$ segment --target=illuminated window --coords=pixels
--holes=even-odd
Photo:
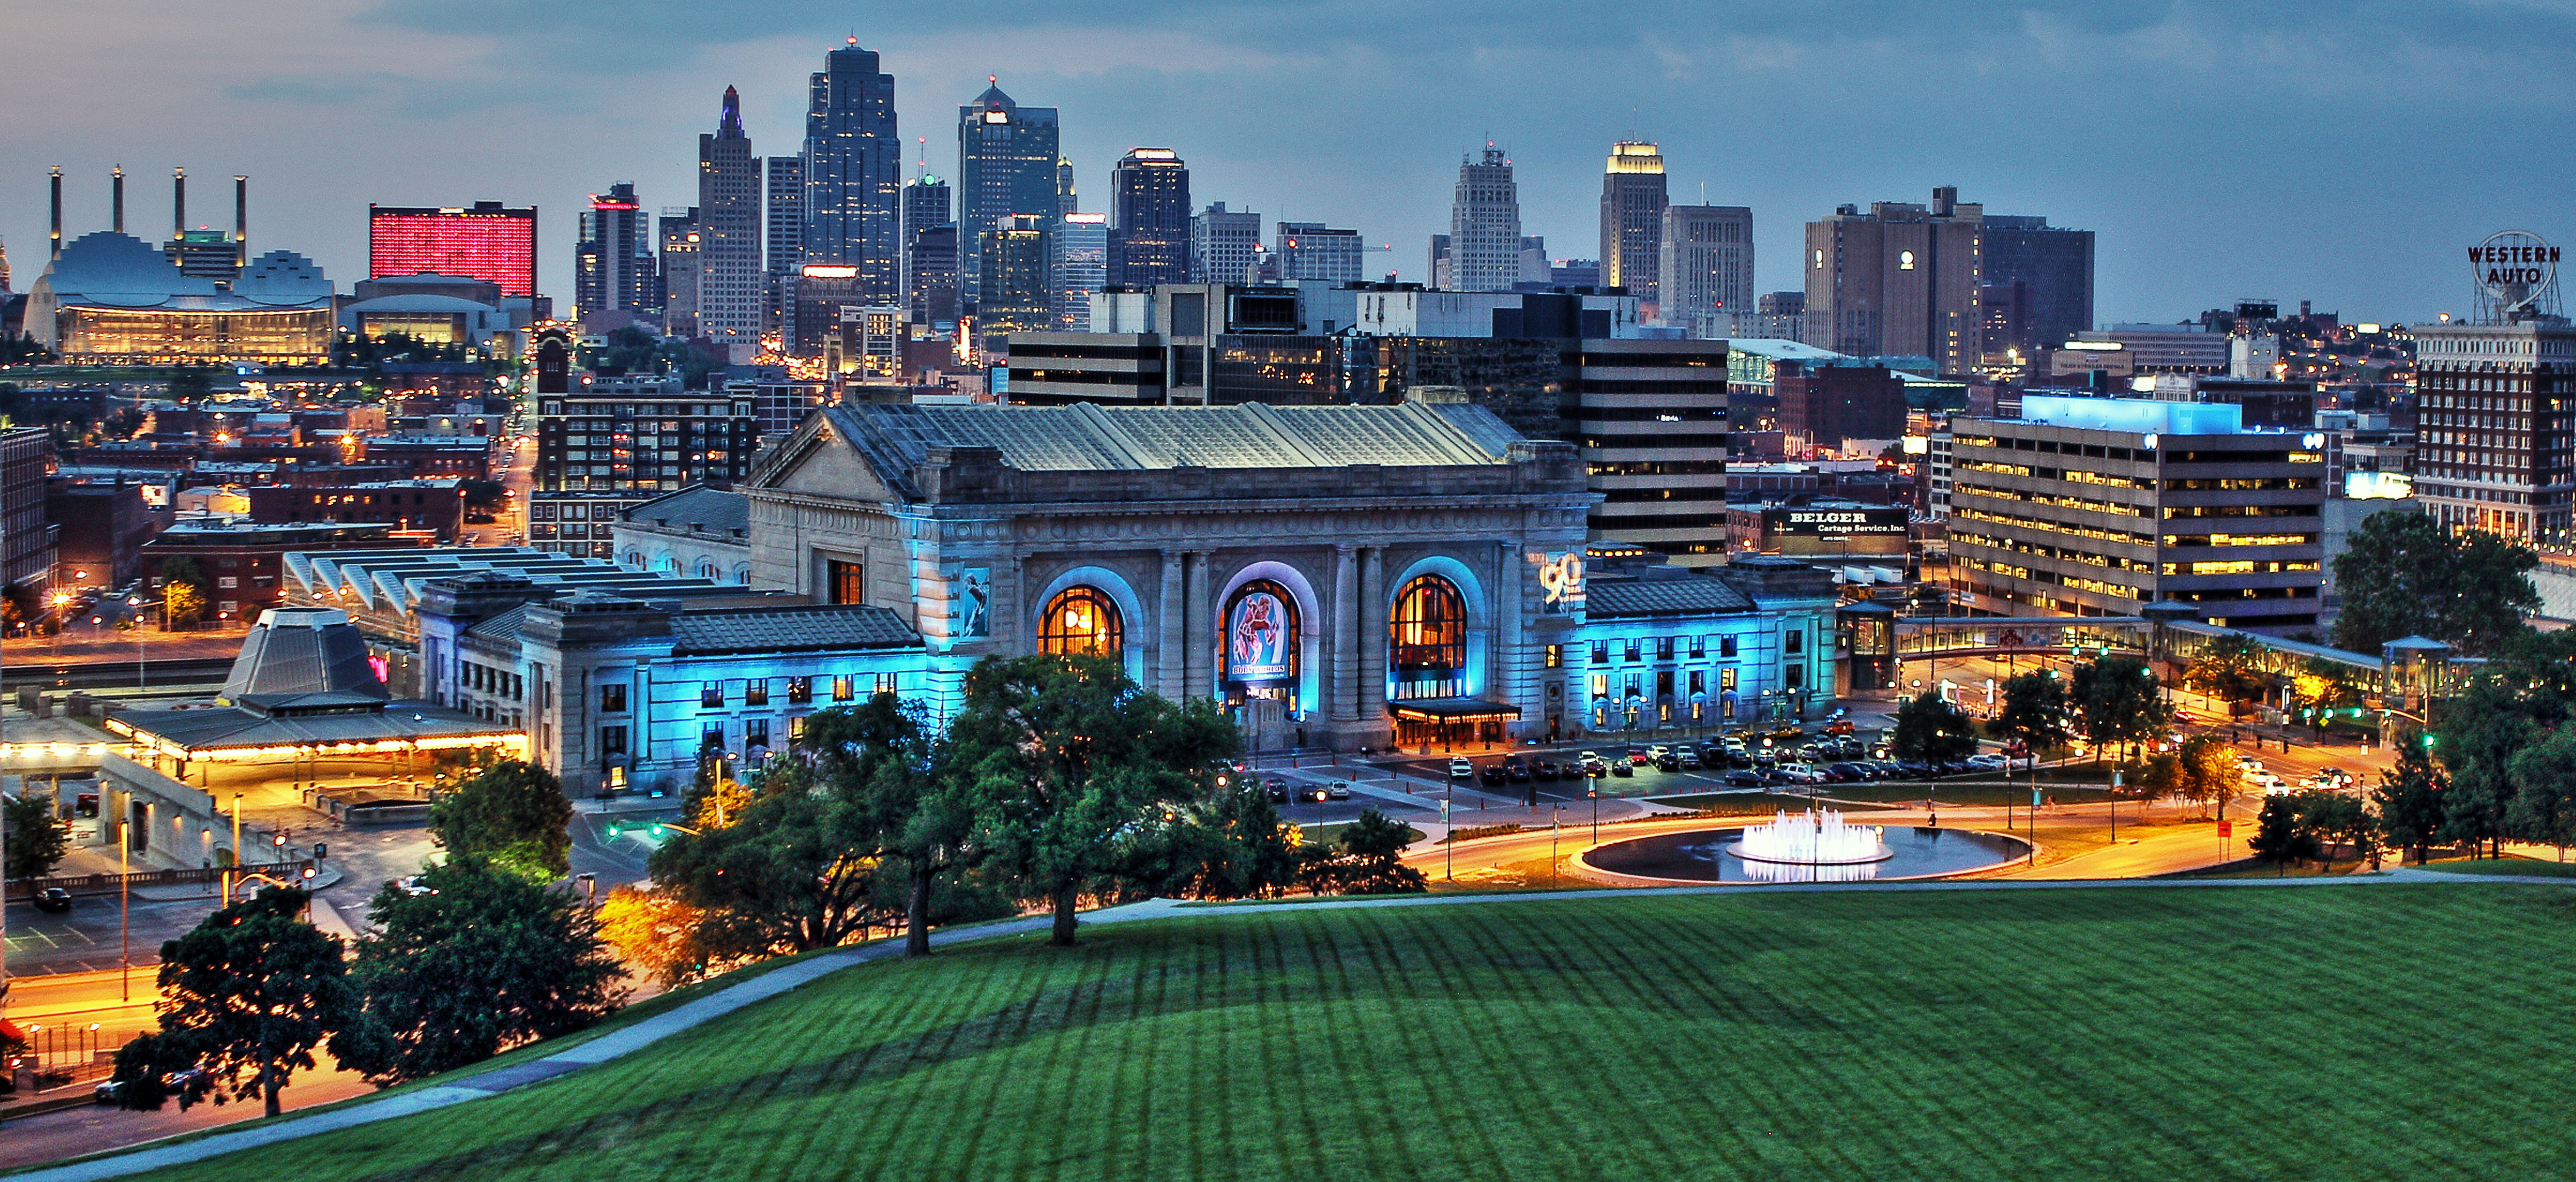
[[[1603,673],[1592,673],[1588,679],[1588,687],[1589,695],[1593,698],[1598,699],[1606,696],[1609,688],[1608,675]]]
[[[725,702],[724,683],[719,680],[702,683],[701,696],[702,708],[722,707]]]
[[[844,703],[854,701],[854,679],[848,675],[838,675],[832,678],[832,701]]]
[[[826,568],[830,602],[836,604],[860,604],[865,602],[865,590],[862,563],[831,561]]]
[[[1462,669],[1466,663],[1466,619],[1462,597],[1448,580],[1436,575],[1421,575],[1407,582],[1397,595],[1390,623],[1392,656],[1397,670],[1448,671]]]
[[[1545,648],[1545,668],[1561,668],[1564,662],[1564,646],[1560,644],[1547,644]]]
[[[1123,618],[1113,601],[1101,590],[1088,586],[1075,586],[1062,591],[1049,602],[1038,623],[1038,651],[1045,654],[1114,656],[1123,650]]]
[[[788,678],[787,695],[788,702],[792,704],[806,704],[812,702],[812,678],[799,676]]]
[[[747,681],[744,703],[749,706],[764,706],[768,704],[769,696],[768,680],[764,677]]]

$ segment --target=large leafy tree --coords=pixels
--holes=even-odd
[[[2397,766],[2382,775],[2382,783],[2373,792],[2380,836],[2391,846],[2412,853],[2418,864],[2425,860],[2445,821],[2447,783],[2428,748],[2428,735],[2415,735],[2397,744]]]
[[[2475,848],[2500,839],[2521,783],[2514,762],[2565,718],[2566,702],[2549,695],[2518,689],[2497,676],[2475,678],[2454,698],[2437,706],[2434,717],[2438,743],[2433,752],[2445,770],[2449,789],[2443,794],[2444,820],[2436,838]]]
[[[2050,671],[2035,671],[2008,677],[1999,688],[1999,711],[1992,725],[1998,735],[2025,746],[2034,760],[2044,751],[2064,745],[2072,737],[2074,720],[2070,695],[2065,682]]]
[[[2142,742],[2162,733],[2171,724],[2172,708],[2160,698],[2152,668],[2141,658],[2123,655],[2106,657],[2074,666],[2069,693],[2084,737],[2097,747]]]
[[[2501,827],[2505,835],[2519,840],[2562,847],[2576,843],[2576,729],[2560,727],[2514,755],[2509,768],[2517,788],[2505,806]]]
[[[667,830],[667,840],[649,859],[651,874],[681,901],[705,913],[698,938],[706,955],[736,959],[838,946],[872,922],[870,896],[882,868],[870,816],[860,804],[820,783],[812,766],[798,759],[773,757],[761,764],[750,800],[719,827]]]
[[[2335,581],[2344,601],[2332,635],[2337,648],[2376,654],[2384,643],[2416,634],[2443,641],[2471,655],[2483,655],[2522,626],[2522,618],[2538,610],[2541,602],[2528,573],[2538,564],[2534,552],[2483,530],[2453,534],[2424,513],[2407,510],[2384,510],[2365,519],[2351,534],[2348,550],[2334,560]]]
[[[974,800],[960,780],[946,750],[936,743],[921,706],[882,692],[856,708],[828,710],[809,717],[798,751],[815,761],[829,783],[857,808],[865,840],[900,868],[905,883],[906,957],[928,955],[934,887],[939,875],[968,861],[975,824]]]
[[[345,1068],[366,1063],[361,992],[350,978],[341,940],[317,930],[303,918],[308,895],[298,888],[268,888],[252,898],[215,912],[192,931],[161,946],[159,1032],[140,1036],[118,1051],[114,1079],[120,1082],[119,1102],[126,1107],[156,1109],[169,1097],[162,1084],[169,1073],[198,1068],[207,1074],[178,1097],[184,1109],[205,1087],[221,1100],[262,1098],[268,1116],[281,1112],[280,1094],[292,1071],[316,1067],[314,1051],[326,1046]]]
[[[431,824],[436,838],[452,855],[488,858],[494,865],[541,883],[559,878],[569,872],[571,805],[554,773],[524,761],[506,760],[481,769],[433,804]]]
[[[2184,673],[2185,682],[2200,691],[2233,704],[2252,700],[2261,695],[2269,683],[2261,668],[2264,650],[2252,636],[2231,633],[2212,640],[2189,664]]]
[[[2283,796],[2267,797],[2256,821],[2255,832],[2248,842],[2248,848],[2258,860],[2276,864],[2303,862],[2320,856],[2321,848],[2314,831],[2301,823],[2301,806],[2294,798]]]
[[[48,875],[69,851],[68,830],[54,816],[53,803],[43,797],[23,794],[16,798],[0,799],[0,825],[5,825],[6,860],[0,871],[7,879],[21,881]]]
[[[623,1000],[622,968],[600,937],[598,920],[569,890],[542,886],[469,855],[423,873],[421,895],[388,883],[370,902],[372,930],[358,941],[355,975],[366,992],[369,1019],[386,1043],[365,1071],[380,1085],[414,1079],[486,1059],[515,1044],[581,1029],[614,1010]]]
[[[1173,808],[1144,826],[1133,846],[1124,875],[1158,895],[1218,899],[1266,896],[1286,889],[1297,880],[1299,859],[1292,833],[1253,776],[1244,776],[1216,789],[1212,798],[1199,804]]]
[[[2212,736],[2198,735],[2185,740],[2175,752],[2151,758],[2142,782],[2151,794],[2172,794],[2200,804],[2205,815],[2213,804],[2222,804],[2243,789],[2243,774],[2232,749]]]
[[[1978,742],[1972,719],[1956,706],[1942,699],[1936,691],[1927,691],[1899,704],[1889,745],[1898,759],[1914,761],[1953,762],[1975,754]]]
[[[1210,797],[1218,762],[1239,750],[1240,734],[1203,698],[1177,703],[1138,688],[1111,658],[1034,655],[1014,659],[986,658],[968,672],[963,707],[950,727],[951,756],[975,801],[975,837],[986,867],[1029,899],[1047,902],[1055,912],[1051,943],[1074,943],[1078,895],[1116,884],[1138,829],[1171,807],[1185,807]]]
[[[664,886],[645,890],[632,886],[618,886],[601,903],[598,914],[601,938],[617,949],[623,961],[667,988],[676,988],[696,979],[706,971],[710,957],[699,941],[705,913],[680,898],[677,892]]]

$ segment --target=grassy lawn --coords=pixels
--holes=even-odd
[[[186,1167],[195,1179],[980,1179],[1323,1178],[2488,1179],[2532,1176],[2576,1149],[2565,1098],[2576,1084],[2576,1008],[2560,966],[2576,947],[2576,904],[2550,889],[2377,885],[2351,888],[1759,894],[1208,914],[1087,930],[1081,949],[1048,950],[1031,937],[843,972],[610,1065],[486,1100]],[[2404,948],[2403,968],[2353,949]]]
[[[2494,876],[2561,878],[2576,878],[2576,862],[2563,863],[2519,857],[2441,860],[2419,868],[2447,873]]]

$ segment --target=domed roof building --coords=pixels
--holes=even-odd
[[[117,232],[94,232],[69,243],[30,289],[24,326],[35,339],[74,364],[293,363],[325,359],[335,325],[332,285],[317,265],[293,251],[272,251],[257,258],[230,283],[184,273],[167,255],[137,237]]]

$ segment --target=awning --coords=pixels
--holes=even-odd
[[[1520,718],[1521,710],[1515,706],[1476,698],[1453,697],[1389,701],[1389,713],[1396,718],[1412,721],[1464,722],[1500,721]]]

